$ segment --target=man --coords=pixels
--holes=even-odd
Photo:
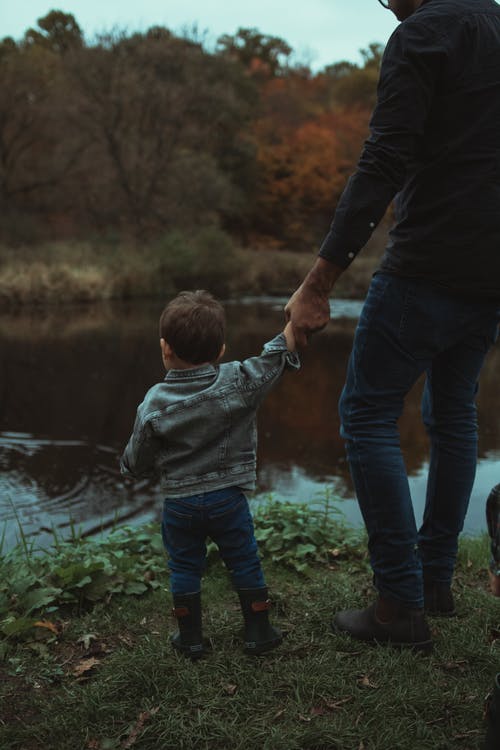
[[[457,549],[475,473],[477,450],[475,398],[478,377],[487,351],[495,339],[500,315],[500,6],[493,0],[390,0],[387,6],[401,22],[391,37],[383,56],[376,104],[370,124],[371,135],[366,142],[354,175],[349,180],[316,263],[285,308],[298,344],[305,344],[309,334],[325,326],[329,318],[328,293],[365,243],[394,197],[396,222],[377,273],[373,277],[355,335],[345,386],[340,401],[341,427],[354,484],[367,530],[370,555],[378,597],[369,608],[338,612],[332,627],[361,640],[387,642],[429,652],[433,644],[425,615],[453,616],[454,606],[451,585]],[[406,394],[422,373],[426,374],[422,410],[431,448],[425,510],[422,524],[417,532],[397,426]]]

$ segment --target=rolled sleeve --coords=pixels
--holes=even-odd
[[[259,356],[248,358],[239,364],[239,376],[243,391],[254,403],[260,403],[268,392],[282,375],[285,369],[296,370],[300,369],[300,360],[298,354],[288,350],[284,334],[282,332],[264,345],[262,352]]]

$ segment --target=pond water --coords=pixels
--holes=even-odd
[[[119,475],[118,460],[132,427],[136,408],[148,388],[164,376],[156,333],[162,303],[139,302],[45,311],[0,316],[0,532],[4,550],[17,541],[20,526],[42,546],[52,538],[52,528],[63,537],[70,534],[72,524],[85,533],[111,526],[114,521],[136,523],[160,518],[162,495],[155,483],[124,484]],[[331,324],[314,339],[302,357],[303,367],[299,374],[286,373],[259,412],[259,463],[257,500],[271,492],[276,498],[312,503],[327,492],[340,498],[338,504],[350,524],[362,524],[339,434],[337,406],[360,306],[360,302],[333,300]],[[500,479],[500,390],[498,386],[500,344],[489,353],[482,377],[478,400],[480,430],[479,463],[465,531],[475,533],[485,531],[484,506],[487,493]],[[282,329],[284,300],[259,298],[227,303],[228,331],[226,359],[241,359],[259,352],[263,343]],[[419,413],[422,382],[418,383],[409,395],[399,427],[417,517],[422,517],[429,446]]]

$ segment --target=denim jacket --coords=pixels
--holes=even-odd
[[[184,370],[176,369],[168,371],[164,380],[151,388],[138,408],[133,432],[121,459],[121,474],[143,477],[159,474],[164,490],[169,497],[181,497],[234,485],[254,490],[256,479],[256,411],[263,399],[281,376],[285,368],[297,370],[300,366],[298,355],[287,350],[285,337],[282,333],[265,344],[261,354],[241,362],[235,361],[218,365],[209,364]]]

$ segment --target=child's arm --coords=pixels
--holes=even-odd
[[[276,383],[286,369],[297,370],[301,367],[298,355],[294,350],[295,343],[291,324],[287,324],[282,332],[265,344],[260,355],[246,359],[238,364],[239,372],[239,378],[243,395],[248,403],[258,407],[269,391]]]
[[[148,420],[143,420],[140,413],[141,407],[140,405],[135,422],[134,429],[121,458],[120,463],[120,469],[122,474],[137,478],[150,476],[154,474],[156,466],[155,462],[159,449],[159,440],[155,435],[152,428],[152,423]]]

